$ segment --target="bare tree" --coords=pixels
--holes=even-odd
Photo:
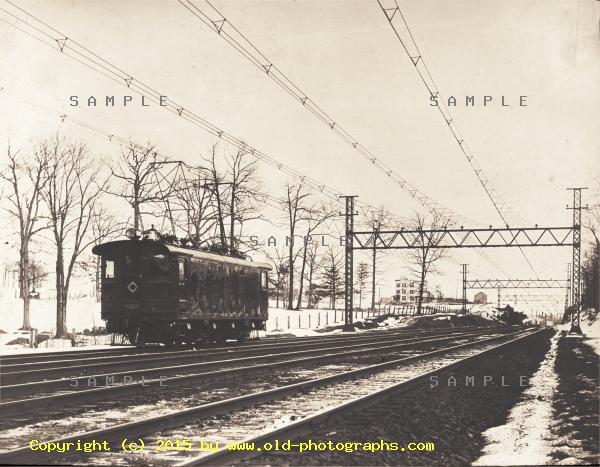
[[[315,272],[320,269],[323,261],[323,259],[319,252],[319,243],[313,241],[309,249],[308,247],[307,260],[306,262],[308,269],[306,276],[306,278],[308,281],[308,301],[307,308],[314,308],[315,300],[315,293],[314,286]]]
[[[239,226],[241,236],[241,228],[244,222],[261,217],[257,210],[258,201],[260,194],[260,188],[258,183],[257,168],[257,160],[249,158],[249,154],[245,148],[240,148],[235,155],[229,156],[228,161],[229,168],[227,173],[228,191],[229,243],[229,252],[235,252],[239,249],[236,240],[236,226]]]
[[[590,206],[588,211],[587,222],[584,221],[584,226],[589,230],[593,237],[592,244],[600,245],[600,204]]]
[[[31,287],[31,292],[36,292],[36,288],[39,288],[48,275],[48,273],[42,264],[34,260],[32,260],[30,264],[30,271],[29,269],[30,276],[29,280]]]
[[[205,159],[206,164],[209,177],[205,187],[210,189],[213,196],[214,210],[218,229],[219,249],[222,253],[226,252],[228,246],[225,226],[226,208],[226,201],[227,197],[225,192],[227,183],[217,166],[216,155],[218,144],[216,143],[212,146],[210,157]]]
[[[195,247],[211,242],[214,238],[215,229],[217,224],[217,218],[215,212],[212,191],[201,180],[202,174],[206,172],[206,169],[200,168],[196,177],[191,180],[183,177],[176,181],[174,193],[174,202],[180,207],[183,212],[183,219],[179,221],[179,228],[184,231],[187,237]]]
[[[446,256],[446,250],[437,247],[442,239],[443,234],[429,231],[444,229],[447,227],[447,220],[441,216],[437,216],[429,219],[418,212],[414,214],[412,221],[412,228],[417,231],[413,242],[414,248],[408,250],[408,255],[411,273],[419,280],[419,289],[417,299],[417,315],[420,315],[423,301],[424,289],[428,274],[436,273],[436,263]]]
[[[47,227],[47,223],[43,222],[40,210],[41,193],[46,184],[45,174],[48,162],[46,155],[36,150],[33,158],[29,159],[19,156],[19,151],[13,153],[9,144],[7,151],[7,160],[6,168],[0,174],[0,178],[10,185],[9,194],[5,199],[8,205],[5,210],[18,222],[19,240],[19,265],[18,270],[20,295],[23,300],[23,318],[21,330],[30,330],[30,286],[31,276],[30,245],[34,236]]]
[[[312,237],[315,233],[323,224],[334,216],[335,212],[332,206],[321,205],[317,206],[314,205],[307,208],[304,219],[306,224],[305,233],[303,240],[301,266],[300,268],[298,294],[296,310],[300,310],[304,284],[305,275],[309,246],[313,241]]]
[[[294,295],[294,268],[297,255],[294,248],[295,244],[295,238],[300,223],[314,215],[312,209],[308,204],[310,195],[301,184],[294,185],[292,184],[286,184],[286,196],[282,203],[282,207],[286,214],[288,227],[288,253],[289,275],[287,308],[291,310],[294,309],[293,301]]]
[[[106,180],[102,181],[100,169],[95,167],[88,155],[86,146],[76,142],[68,142],[57,137],[41,144],[40,151],[48,160],[46,172],[47,183],[41,192],[49,213],[50,225],[56,249],[56,303],[57,321],[56,338],[62,338],[67,335],[66,316],[69,287],[78,256],[96,241],[89,235],[100,195],[106,188]]]
[[[266,254],[272,264],[274,273],[269,275],[269,280],[271,284],[275,289],[276,293],[276,307],[279,308],[279,302],[281,294],[285,292],[289,270],[289,265],[285,250],[275,249],[275,253],[273,254],[267,251]]]
[[[343,271],[343,257],[340,252],[329,246],[325,253],[323,260],[323,273],[322,271],[323,288],[330,298],[330,308],[336,310],[336,300],[339,295],[343,293],[344,282]]]
[[[219,243],[214,247],[221,252],[239,256],[242,231],[245,222],[262,217],[259,211],[259,202],[262,196],[258,176],[257,160],[251,158],[245,147],[238,148],[237,153],[225,155],[226,167],[220,170],[217,161],[218,142],[212,146],[210,157],[204,159],[206,164],[207,182],[202,186],[210,190],[212,207],[217,230],[216,237]]]
[[[385,221],[390,217],[390,213],[383,208],[371,211],[370,211],[366,222],[370,229],[376,232],[381,231],[385,224]],[[377,250],[375,247],[376,243],[374,241],[373,246],[371,262],[371,309],[375,310],[377,274]]]
[[[600,204],[589,206],[587,220],[583,225],[592,233],[592,238],[589,244],[589,249],[585,255],[582,267],[582,280],[583,284],[582,301],[583,305],[600,311]]]
[[[112,214],[108,212],[104,206],[98,204],[91,216],[91,233],[94,244],[98,244],[102,243],[119,232],[122,232],[128,224],[128,222],[118,222]],[[100,279],[101,265],[101,259],[99,255],[91,259],[94,266],[94,272],[93,277],[95,284],[95,296],[97,302],[100,298],[101,283]]]
[[[356,282],[359,295],[359,309],[363,308],[362,307],[362,297],[368,280],[370,276],[369,265],[365,262],[361,262],[358,266],[356,274],[357,282]]]
[[[136,232],[144,228],[142,218],[142,205],[152,203],[165,201],[170,194],[171,190],[164,191],[159,188],[159,181],[161,176],[160,172],[167,162],[164,158],[159,157],[154,145],[149,144],[144,147],[132,143],[128,147],[121,147],[121,159],[115,168],[110,167],[112,176],[123,182],[119,191],[106,190],[110,194],[124,198],[134,210],[134,227]]]

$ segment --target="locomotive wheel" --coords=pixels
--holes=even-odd
[[[225,345],[225,344],[227,340],[225,336],[221,334],[218,335],[214,337],[216,338],[214,340],[217,345],[221,346]]]
[[[238,334],[237,340],[239,344],[247,343],[250,338],[250,329],[241,328]]]
[[[164,338],[161,342],[161,343],[170,348],[175,346],[175,340],[171,337],[167,338]]]
[[[211,343],[212,343],[210,338],[206,333],[202,332],[199,337],[195,340],[194,345],[195,348],[199,350],[199,349],[209,347]]]

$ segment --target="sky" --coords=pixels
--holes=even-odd
[[[585,201],[598,205],[600,172],[600,2],[589,0],[419,0],[398,2],[443,97],[456,96],[459,103],[451,112],[483,171],[524,225],[562,226],[571,224],[567,186],[589,186]],[[263,1],[214,0],[213,5],[314,101],[382,161],[436,201],[479,224],[501,226],[501,221],[437,110],[430,106],[429,95],[375,0]],[[397,186],[234,50],[175,0],[43,0],[10,0],[60,32],[223,129],[299,171],[374,206],[383,206],[399,216],[410,216],[419,206]],[[6,12],[18,12],[7,0],[0,0],[0,145],[3,155],[6,142],[25,150],[57,131],[85,141],[96,158],[115,160],[119,147],[60,121],[62,113],[137,142],[153,142],[163,154],[195,164],[216,138],[159,107],[69,107],[69,96],[86,97],[128,94],[127,88],[105,78],[50,47],[7,24],[18,24]],[[519,250],[489,249],[484,254],[461,249],[443,264],[441,275],[429,281],[442,286],[448,296],[460,293],[459,263],[468,263],[473,278],[564,278],[571,252],[569,248],[526,250],[535,272],[530,269]],[[382,296],[393,293],[393,280],[406,272],[404,255],[386,254],[381,280]],[[260,178],[272,194],[279,196],[288,176],[261,163]],[[461,106],[465,95],[492,95],[496,103],[503,95],[512,106]],[[271,231],[271,225],[258,224],[251,229],[261,236]],[[527,107],[516,106],[520,95],[527,95]],[[55,113],[42,112],[37,106],[53,109]],[[124,209],[116,199],[114,209]]]

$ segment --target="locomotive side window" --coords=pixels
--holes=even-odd
[[[189,289],[186,284],[187,279],[188,275],[188,265],[186,259],[182,258],[179,258],[178,263],[178,277],[179,301],[185,301],[188,299],[188,295]]]
[[[179,281],[185,281],[186,277],[185,271],[186,273],[185,261],[184,259],[180,259],[178,265],[178,273]]]
[[[268,274],[266,271],[262,271],[264,272],[261,272],[261,288],[264,290],[266,290],[268,286]]]
[[[143,268],[146,279],[155,280],[168,279],[169,275],[169,258],[164,255],[154,255],[154,256],[143,257]]]
[[[114,260],[110,260],[106,259],[102,262],[104,262],[102,270],[103,272],[103,278],[106,279],[114,279],[115,277],[115,264]]]

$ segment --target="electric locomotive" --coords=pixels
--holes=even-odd
[[[101,316],[108,331],[125,335],[132,344],[139,346],[149,343],[162,343],[166,345],[190,345],[223,344],[228,339],[235,339],[242,342],[249,338],[252,330],[264,330],[268,314],[268,272],[271,268],[268,264],[252,261],[248,259],[212,253],[181,244],[177,245],[167,242],[153,228],[140,238],[133,229],[127,229],[127,240],[119,240],[96,245],[91,252],[101,257]]]

